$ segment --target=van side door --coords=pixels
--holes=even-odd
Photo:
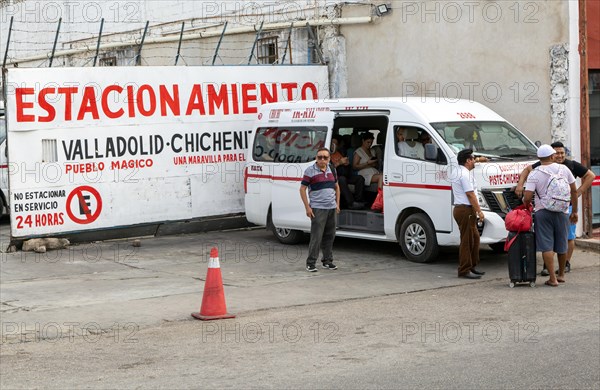
[[[430,218],[437,233],[450,233],[452,229],[452,195],[451,184],[448,178],[448,160],[443,153],[442,149],[438,147],[438,161],[429,161],[424,158],[424,142],[431,142],[438,146],[440,141],[434,131],[416,123],[400,122],[391,122],[388,131],[388,136],[386,144],[386,162],[384,166],[384,185],[386,189],[384,193],[384,212],[386,216],[397,216],[408,208],[424,213]],[[395,234],[397,218],[386,218],[385,225],[386,234]]]

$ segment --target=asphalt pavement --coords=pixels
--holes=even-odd
[[[497,254],[482,246],[480,269],[487,272],[481,280],[460,279],[456,277],[457,248],[442,250],[437,262],[418,265],[403,258],[398,244],[337,238],[334,247],[335,262],[340,269],[334,271],[323,269],[310,274],[304,269],[308,243],[290,246],[281,244],[266,229],[245,229],[233,231],[141,238],[141,247],[133,247],[131,239],[75,245],[65,249],[40,254],[31,252],[2,253],[0,273],[0,308],[3,342],[17,342],[30,337],[41,338],[66,337],[119,328],[141,329],[163,323],[191,319],[190,313],[199,311],[211,248],[218,248],[228,311],[239,316],[256,311],[319,303],[345,301],[371,297],[427,291],[469,284],[482,284],[496,289],[499,295],[520,294],[531,287],[518,286],[516,292],[509,289],[505,254]],[[597,269],[600,260],[597,252],[578,249],[573,260],[573,269]],[[540,277],[536,288],[548,289]],[[0,240],[7,241],[6,228]]]
[[[282,245],[265,229],[243,230],[142,238],[138,248],[131,239],[83,244],[41,254],[28,252],[0,253],[0,389],[27,388],[351,388],[558,388],[597,389],[600,385],[600,260],[597,252],[577,248],[566,283],[558,287],[545,287],[541,276],[535,289],[525,285],[508,288],[506,254],[496,254],[483,245],[480,269],[487,272],[481,280],[458,279],[456,275],[457,249],[445,249],[433,264],[415,264],[402,257],[398,244],[337,238],[333,251],[338,270],[319,269],[315,274],[305,271],[307,243],[292,246]],[[228,310],[237,318],[206,322],[194,320],[190,314],[200,309],[211,248],[218,248]],[[0,248],[8,241],[6,225],[0,225]]]

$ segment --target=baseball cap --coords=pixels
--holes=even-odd
[[[540,158],[545,158],[550,156],[556,153],[556,151],[550,145],[546,144],[544,144],[539,147],[537,151],[537,157]]]

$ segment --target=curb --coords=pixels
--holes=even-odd
[[[596,239],[576,239],[575,242],[576,246],[582,248],[589,249],[593,250],[597,252],[600,252],[600,240]]]

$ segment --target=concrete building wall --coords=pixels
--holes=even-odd
[[[60,0],[49,2],[37,0],[0,0],[0,53],[5,53],[11,16],[14,18],[7,59],[9,66],[47,66],[59,22],[62,17],[56,51],[87,47],[87,52],[71,55],[67,58],[54,59],[53,66],[91,66],[102,18],[104,21],[101,44],[116,42],[140,42],[147,20],[149,25],[140,65],[173,65],[177,51],[178,41],[154,45],[149,41],[153,38],[179,37],[182,22],[186,22],[184,34],[192,34],[204,31],[222,31],[224,22],[228,21],[228,30],[243,27],[258,28],[261,22],[270,23],[312,19],[319,15],[315,0],[288,0],[275,2],[263,0],[252,1],[166,0],[141,0],[83,1]],[[252,33],[225,36],[215,65],[247,63],[256,33]],[[218,40],[218,36],[182,42],[180,65],[210,65]],[[286,57],[286,63],[303,64],[313,62],[308,45],[308,35],[305,29],[296,28],[292,31],[291,50]],[[101,51],[100,58],[117,57],[119,65],[131,65],[130,53],[138,54],[135,44],[112,50]],[[271,32],[264,31],[263,37],[277,36],[279,41],[279,57],[282,57],[289,31],[285,29]],[[26,60],[31,57],[41,55],[44,59]]]
[[[343,26],[340,31],[346,40],[348,97],[429,95],[468,98],[481,102],[499,113],[525,132],[531,139],[549,143],[552,136],[551,93],[551,49],[556,45],[569,44],[569,9],[567,1],[464,2],[422,1],[418,2],[393,1],[391,13],[381,17],[375,25],[362,26]],[[342,10],[342,17],[362,15],[369,5],[346,5]]]

